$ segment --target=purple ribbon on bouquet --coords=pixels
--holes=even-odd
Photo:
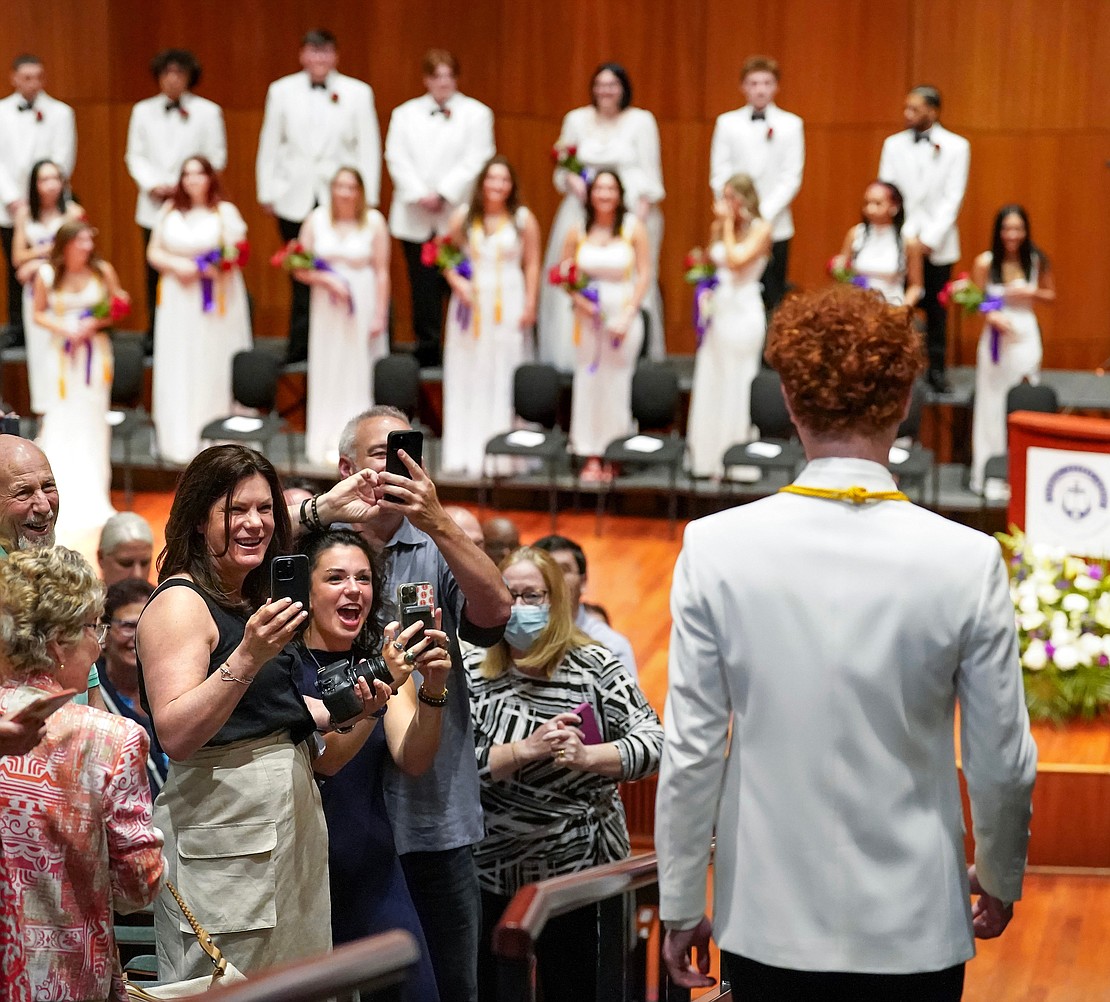
[[[850,284],[856,287],[864,289],[870,288],[870,282],[866,275],[857,274],[852,277]]]
[[[86,349],[85,370],[85,382],[86,386],[91,385],[91,371],[93,350],[92,339],[91,337],[83,341]],[[72,339],[66,338],[64,342],[64,352],[67,357],[72,356],[76,342]],[[82,314],[82,318],[95,316],[91,310],[86,309]]]
[[[601,354],[601,319],[600,296],[598,288],[591,283],[577,291],[593,305],[593,326],[596,344],[594,358],[588,368],[590,374],[594,373],[599,369]],[[614,337],[612,347],[619,347],[620,341]]]
[[[719,280],[715,274],[699,280],[695,285],[693,303],[693,321],[696,333],[696,344],[699,348],[709,326],[711,315],[708,307],[707,296],[719,285]]]
[[[214,279],[202,274],[200,279],[202,298],[202,309],[204,313],[211,312],[214,308]],[[214,249],[196,257],[195,262],[199,272],[203,272],[207,266],[219,267],[223,257],[221,249]]]
[[[472,307],[459,298],[456,303],[456,319],[461,329],[465,330],[469,327],[472,315]],[[469,259],[464,258],[451,269],[460,277],[467,280],[472,279],[473,271]]]
[[[313,257],[313,269],[336,275],[345,286],[348,294],[348,311],[349,315],[353,315],[354,311],[353,294],[348,281],[337,273],[326,261],[318,257]]]
[[[1000,349],[1001,333],[995,326],[990,325],[990,356],[993,364],[998,364],[1000,360]],[[999,297],[991,297],[983,300],[978,307],[978,311],[985,314],[1002,308],[1004,301]]]

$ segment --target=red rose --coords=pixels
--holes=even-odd
[[[938,303],[947,308],[950,303],[950,287],[951,283],[944,286],[937,296]]]
[[[37,123],[40,123],[45,119],[41,110],[36,110],[35,118]]]
[[[566,148],[566,152],[568,157],[572,157],[576,156],[577,152],[577,145],[571,145]]]
[[[421,264],[426,267],[431,267],[435,265],[438,254],[438,245],[436,241],[432,240],[424,243],[421,250]]]
[[[109,308],[109,317],[113,323],[118,322],[130,314],[130,305],[129,301],[119,296],[113,296],[110,301]]]
[[[561,152],[558,146],[553,146],[551,149],[550,154],[552,162],[557,164],[562,158]]]
[[[767,130],[766,137],[767,141],[772,140],[773,136],[773,127],[769,126]]]
[[[831,277],[836,269],[836,257],[834,256],[828,260],[825,267],[826,273]]]
[[[244,268],[249,260],[250,254],[250,246],[248,241],[245,239],[236,243],[235,247],[237,254],[237,258],[236,262],[240,268]]]
[[[330,99],[333,104],[337,104],[339,101],[339,97],[338,93],[333,91],[330,95]]]
[[[577,285],[578,281],[578,271],[576,262],[572,261],[569,266],[566,277],[569,284],[573,285]]]
[[[226,258],[221,258],[219,266],[219,270],[223,272],[230,272],[234,266],[234,262]]]
[[[556,286],[561,285],[563,280],[561,265],[555,265],[549,269],[547,279],[549,284]]]

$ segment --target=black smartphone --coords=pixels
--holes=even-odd
[[[412,582],[399,585],[397,592],[397,603],[402,632],[417,621],[422,621],[424,625],[406,644],[407,650],[424,638],[424,629],[430,627],[434,628],[434,612],[435,606],[433,585],[428,582]]]
[[[309,606],[310,584],[310,562],[308,556],[301,554],[275,557],[271,564],[271,600],[275,601],[289,596],[294,602],[300,602],[307,613]]]
[[[410,430],[396,430],[389,432],[387,437],[386,472],[405,478],[411,479],[408,469],[398,455],[398,450],[403,450],[419,467],[422,463],[423,437],[422,431]],[[395,503],[403,503],[402,499],[394,495],[385,494],[385,499]]]

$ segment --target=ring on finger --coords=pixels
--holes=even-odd
[[[557,759],[561,761],[561,760],[565,759],[566,753],[565,749],[559,748],[555,754]]]
[[[405,650],[405,645],[398,640],[393,640],[392,645],[396,650],[401,651]]]
[[[405,653],[404,658],[405,663],[409,665],[413,665],[416,659],[416,655],[413,651],[409,651]]]

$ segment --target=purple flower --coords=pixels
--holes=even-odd
[[[1101,654],[1098,658],[1098,665],[1102,667],[1110,666],[1110,658],[1105,654]]]
[[[865,289],[869,288],[869,281],[866,276],[857,274],[851,280],[850,284],[859,288]]]
[[[1087,569],[1087,576],[1094,580],[1100,580],[1103,578],[1104,574],[1103,568],[1099,565],[1090,565]]]
[[[1051,642],[1047,642],[1045,645],[1045,653],[1048,658],[1052,658],[1055,652],[1055,649]]]

